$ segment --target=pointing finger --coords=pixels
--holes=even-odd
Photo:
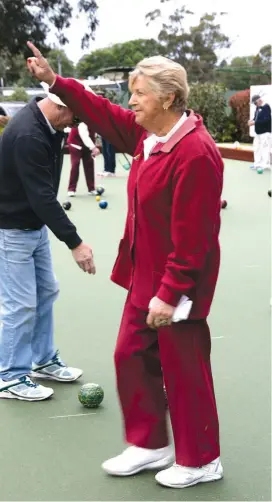
[[[28,40],[27,45],[32,51],[35,57],[40,58],[42,58],[42,55],[38,48],[31,42],[29,41]]]

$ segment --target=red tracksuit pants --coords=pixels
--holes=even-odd
[[[209,327],[206,320],[178,322],[156,331],[150,329],[146,323],[147,312],[140,310],[132,304],[128,295],[123,314],[115,352],[115,361],[118,391],[123,413],[126,441],[130,444],[149,449],[162,448],[169,444],[166,420],[166,412],[163,383],[165,384],[174,439],[177,464],[198,468],[212,461],[220,455],[219,438],[219,427],[210,361],[211,344]]]
[[[68,191],[76,191],[76,189],[79,177],[79,172],[80,162],[82,158],[86,182],[89,191],[95,190],[94,175],[94,161],[91,155],[91,151],[87,148],[82,147],[82,150],[79,150],[69,145],[69,149],[71,160],[71,169],[69,183],[68,187]]]

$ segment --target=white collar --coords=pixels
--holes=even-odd
[[[51,134],[54,134],[52,135],[56,134],[57,131],[55,130],[51,124],[48,119],[41,110],[40,110],[45,119],[50,130]]]
[[[158,143],[166,143],[182,125],[185,121],[187,119],[187,115],[185,111],[178,121],[168,133],[164,136],[158,136],[154,134],[152,134],[145,139],[143,143],[144,143],[144,156],[145,160],[148,158],[150,153],[154,146]]]
[[[181,126],[185,121],[187,119],[187,115],[185,111],[178,121],[173,127],[166,135],[161,137],[159,136],[154,135],[156,139],[156,142],[164,143],[168,141],[173,135]]]

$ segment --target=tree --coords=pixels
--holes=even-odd
[[[194,13],[183,6],[176,9],[169,17],[169,22],[161,24],[163,25],[158,37],[163,46],[165,51],[165,55],[181,64],[186,68],[190,81],[204,82],[214,80],[214,70],[218,62],[220,50],[230,46],[230,41],[228,37],[222,33],[220,25],[217,21],[217,18],[223,16],[224,12],[210,14],[206,13],[200,17],[199,23],[195,26],[191,26],[187,32],[185,29],[186,19]],[[160,8],[148,13],[146,17],[148,24],[162,15]],[[169,0],[160,0],[162,4]]]
[[[217,21],[217,18],[224,15],[224,13],[218,14],[214,12],[210,14],[206,13],[200,17],[199,24],[190,27],[186,32],[184,27],[186,18],[194,13],[184,6],[177,9],[170,15],[168,24],[164,23],[158,37],[163,46],[167,56],[183,65],[187,70],[190,81],[206,82],[214,79],[214,70],[219,61],[219,54],[221,50],[230,46],[230,41],[228,37],[222,33],[220,25]],[[159,16],[158,12],[154,11],[147,15],[151,20]]]
[[[220,84],[212,83],[195,83],[191,84],[190,89],[188,106],[202,116],[204,123],[212,136],[217,141],[221,141],[223,136],[225,141],[232,139],[232,135],[235,134],[235,126],[232,127],[226,111],[227,107],[226,98],[225,96],[226,90],[224,86]],[[229,134],[227,139],[226,132]]]
[[[32,76],[29,72],[26,66],[25,58],[23,54],[19,54],[18,56],[14,56],[6,67],[6,73],[5,82],[6,86],[10,86],[15,84],[20,87],[37,87],[37,81]],[[73,77],[75,70],[73,62],[69,60],[66,54],[63,50],[53,49],[48,52],[47,57],[49,63],[57,73],[58,71],[58,59],[61,65],[61,70],[62,76],[67,77]]]
[[[271,71],[272,53],[272,48],[271,44],[267,44],[269,45],[262,46],[259,52],[259,55],[261,64],[267,71]]]
[[[75,68],[73,63],[67,56],[64,50],[53,49],[48,53],[47,58],[49,63],[53,70],[58,73],[59,71],[60,66],[61,68],[61,75],[64,77],[72,77],[74,76]]]
[[[6,62],[5,75],[5,86],[11,86],[15,84],[21,87],[33,87],[37,86],[37,82],[32,76],[29,72],[27,68],[25,58],[23,54],[19,54],[10,59]]]
[[[184,19],[189,15],[193,14],[192,12],[183,7],[180,8],[175,10],[173,14],[169,18],[169,24],[163,23],[162,28],[159,34],[158,38],[163,46],[165,54],[170,58],[178,62],[182,65],[188,70],[188,57],[191,51],[192,43],[189,34],[185,32],[183,25]],[[157,12],[155,18],[159,15]],[[151,18],[153,21],[154,17]]]
[[[29,97],[27,93],[23,87],[16,86],[14,89],[13,93],[9,96],[4,99],[7,101],[20,101],[27,102],[29,101]]]
[[[46,49],[46,37],[53,25],[55,28],[57,37],[60,45],[64,45],[68,41],[64,34],[64,30],[69,27],[72,16],[76,11],[71,5],[68,0],[0,0],[0,56],[13,55],[17,55],[23,52],[27,54],[26,42],[29,38],[41,48]],[[77,10],[86,14],[88,22],[87,33],[83,34],[81,41],[83,48],[88,46],[90,38],[94,38],[94,34],[98,23],[96,16],[98,6],[95,0],[77,0]]]
[[[115,44],[110,47],[94,51],[88,55],[83,56],[79,62],[76,69],[78,78],[86,78],[89,76],[96,76],[100,74],[102,69],[109,67],[125,66],[132,67],[136,65],[141,59],[154,55],[162,54],[164,50],[160,43],[153,39],[137,39],[139,40],[134,40],[123,43]]]
[[[198,25],[190,28],[190,35],[192,40],[191,55],[188,72],[190,71],[192,79],[204,82],[210,80],[214,80],[214,69],[218,63],[220,50],[230,47],[230,41],[228,37],[221,32],[220,24],[216,22],[218,14],[213,13],[211,14],[205,14],[201,17]],[[219,16],[223,16],[225,14],[220,12]]]
[[[248,89],[252,85],[265,85],[271,83],[271,48],[270,44],[265,46],[261,47],[257,55],[253,55],[234,58],[229,65],[226,63],[218,68],[218,79],[226,85],[229,89],[240,90]]]
[[[262,85],[271,84],[271,45],[266,45],[261,48],[258,54],[254,57],[253,61],[252,68],[253,73],[250,81],[250,85]]]
[[[254,56],[246,56],[242,57],[236,57],[231,61],[229,65],[227,64],[218,68],[218,79],[225,84],[227,88],[239,91],[250,87],[250,81],[251,77],[250,70],[252,67]]]

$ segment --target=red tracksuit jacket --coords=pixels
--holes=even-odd
[[[223,179],[223,162],[216,145],[204,126],[200,116],[191,111],[187,111],[188,118],[166,144],[158,143],[148,159],[144,162],[143,149],[143,142],[148,133],[135,122],[134,112],[115,105],[106,99],[88,91],[78,82],[72,79],[64,79],[58,76],[51,90],[56,94],[87,124],[91,126],[118,149],[133,156],[133,160],[128,181],[128,208],[124,236],[120,243],[118,255],[110,278],[119,285],[131,291],[131,300],[136,307],[147,310],[150,299],[154,296],[175,307],[183,294],[194,300],[190,318],[196,319],[205,318],[209,313],[218,276],[220,257],[219,237],[221,198]]]

